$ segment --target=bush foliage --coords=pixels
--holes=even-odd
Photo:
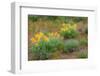
[[[66,40],[64,44],[64,52],[67,53],[72,52],[76,50],[78,50],[79,45],[79,41],[74,39],[68,39],[70,40]]]

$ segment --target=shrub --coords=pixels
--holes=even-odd
[[[49,59],[51,57],[52,53],[53,53],[61,49],[63,44],[62,41],[56,38],[50,38],[49,41],[46,41],[42,40],[38,43],[39,44],[33,45],[32,50],[33,54],[34,54],[36,59],[41,60]]]
[[[61,32],[61,35],[65,38],[73,38],[77,37],[78,33],[78,32],[72,29],[68,30],[70,31],[65,31]]]
[[[76,25],[77,26],[76,24],[72,25],[68,24],[64,24],[60,31],[61,36],[63,36],[65,38],[73,38],[78,37],[76,36],[80,33],[77,31]]]
[[[48,47],[52,49],[52,51],[54,51],[61,50],[63,47],[63,43],[61,39],[57,38],[50,38],[48,42]]]
[[[88,54],[87,51],[83,51],[79,53],[77,57],[80,58],[88,58]]]
[[[32,50],[33,53],[36,59],[40,60],[44,60],[49,58],[50,56],[50,52],[47,47],[47,42],[43,41],[40,41],[37,45],[33,45]]]
[[[64,52],[67,53],[72,52],[76,50],[78,50],[79,45],[79,41],[74,39],[68,39],[70,40],[66,40],[64,46]]]

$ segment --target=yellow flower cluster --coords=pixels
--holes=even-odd
[[[36,33],[31,39],[32,43],[38,43],[40,40],[49,41],[49,37],[60,37],[60,34],[57,32],[52,32],[48,33],[48,35],[47,37],[44,33],[40,32],[38,33]]]
[[[41,40],[48,41],[49,40],[47,36],[46,36],[41,32],[37,33],[36,32],[35,36],[31,38],[32,43],[36,43],[40,41]]]
[[[68,30],[72,29],[76,30],[77,26],[76,24],[70,25],[72,24],[65,24],[65,23],[61,26],[63,27],[59,30],[62,31],[70,31]]]
[[[44,33],[40,32],[38,33],[36,33],[31,39],[32,43],[38,43],[40,40],[49,41],[49,37],[60,37],[60,34],[57,32],[52,32],[48,33],[47,37]],[[77,27],[76,26],[78,25],[74,24],[75,25],[67,24],[63,24],[61,30],[60,28],[60,32],[70,31],[70,29],[72,29],[76,30]]]
[[[48,36],[53,37],[60,37],[60,34],[57,32],[52,32],[48,34],[50,35]]]

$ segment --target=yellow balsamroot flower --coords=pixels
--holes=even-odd
[[[76,30],[77,28],[77,24],[72,24],[74,25],[68,24],[63,24],[62,29],[61,27],[61,31],[69,31],[67,30],[72,29]]]
[[[36,33],[35,38],[37,41],[40,41],[41,37],[38,33],[37,35]]]
[[[35,37],[42,37],[44,34],[42,32],[38,32],[40,33],[35,34]]]
[[[76,30],[77,28],[77,24],[72,24],[74,25],[70,25],[69,29],[73,29]]]
[[[63,23],[62,26],[63,27],[59,30],[62,31],[66,31],[70,28],[70,24],[67,24]]]
[[[35,36],[31,38],[32,43],[35,43],[39,41],[41,37],[40,36],[38,33],[36,34],[35,35]]]
[[[40,33],[35,34],[35,37],[37,41],[40,41],[41,39],[44,35],[42,32],[38,32]]]
[[[35,34],[35,38],[39,38],[41,36],[39,34]]]
[[[41,40],[49,41],[48,40],[50,39],[41,32],[37,33],[36,33],[34,37],[33,36],[31,40],[33,42],[31,43],[36,43],[37,46],[39,44],[37,43]]]
[[[59,37],[60,36],[58,32],[52,32],[48,34],[50,35],[48,36],[53,37]]]
[[[31,39],[32,43],[33,43],[37,42],[35,38],[33,36]]]
[[[62,28],[63,27],[64,28],[68,28],[72,25],[68,24],[63,24]]]
[[[60,31],[68,31],[69,28],[66,26],[65,26],[61,28]]]
[[[45,35],[41,32],[39,32],[39,34],[41,37]]]

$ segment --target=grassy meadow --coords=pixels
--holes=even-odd
[[[87,17],[83,17],[63,16],[52,16],[32,15],[28,15],[28,59],[29,61],[34,60],[41,60],[64,59],[80,59],[88,58],[88,19]]]

